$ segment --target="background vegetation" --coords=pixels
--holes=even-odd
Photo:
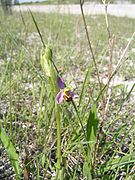
[[[34,3],[43,4],[79,4],[80,0],[49,0],[40,2],[38,0],[35,2],[31,2],[33,1],[30,2],[26,2],[21,4],[36,4]],[[102,0],[88,0],[86,1],[84,2],[86,3],[102,3]],[[124,3],[125,1],[126,0],[121,1],[123,0],[120,1],[116,0],[106,0],[106,2],[110,3],[114,3],[115,4],[119,2]],[[135,0],[129,0],[128,2],[128,0],[125,2],[133,3],[135,3]],[[20,2],[16,0],[15,3],[16,4],[17,4]]]
[[[56,142],[57,144],[54,100],[53,93],[43,72],[40,65],[41,55],[41,49],[44,52],[42,43],[30,13],[15,13],[14,11],[12,16],[5,16],[1,10],[0,33],[0,117],[1,132],[0,130],[1,171],[0,178],[14,177],[20,174],[20,169],[22,178],[43,179],[56,178]],[[106,99],[109,95],[108,107],[103,124],[101,124],[103,110],[102,101],[100,97],[93,110],[93,103],[100,94],[99,84],[97,80],[96,71],[90,54],[83,22],[81,16],[77,16],[53,14],[43,14],[33,13],[45,43],[51,46],[53,53],[53,59],[59,70],[61,76],[65,79],[68,86],[72,88],[79,97],[75,101],[85,132],[89,133],[89,121],[92,117],[91,113],[97,116],[99,123],[98,127],[103,126],[98,138],[99,144],[94,165],[93,177],[97,179],[134,179],[134,174],[135,148],[134,144],[135,136],[134,131],[135,125],[134,116],[134,78],[135,67],[133,63],[135,56],[135,40],[131,43],[122,63],[122,67],[118,71],[109,87],[110,95],[102,94]],[[94,149],[95,137],[86,141],[83,131],[78,121],[78,116],[72,104],[66,102],[60,105],[61,119],[61,141],[62,165],[61,179],[85,179],[90,177],[90,170],[89,165],[86,161],[89,157],[87,153],[87,143]],[[108,74],[108,66],[110,54],[108,35],[104,16],[88,16],[86,19],[88,30],[97,64],[101,82],[101,86],[104,87]],[[134,31],[135,23],[134,19],[124,18],[118,18],[109,16],[110,31],[113,38],[114,46],[112,49],[113,56],[111,69],[115,69],[117,63]],[[6,168],[8,163],[9,168]]]

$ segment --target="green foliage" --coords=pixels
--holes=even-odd
[[[20,175],[21,170],[20,172],[19,161],[19,157],[17,153],[16,154],[16,150],[13,144],[10,139],[7,135],[4,129],[2,128],[1,127],[0,134],[0,138],[3,144],[3,145],[5,148],[7,152],[9,158],[12,164],[12,165],[14,168],[16,175],[16,179],[19,179]]]
[[[92,164],[95,147],[94,147],[103,109],[101,105],[102,96],[105,97],[106,87],[101,83],[102,88],[105,87],[102,92],[99,90],[94,66],[88,51],[88,45],[81,16],[74,16],[54,14],[42,14],[34,13],[33,15],[40,31],[40,35],[29,13],[14,13],[13,16],[7,17],[6,22],[4,16],[1,12],[0,47],[0,96],[1,100],[0,109],[0,122],[4,128],[1,132],[2,141],[5,148],[15,170],[16,174],[20,173],[19,168],[19,162],[23,165],[24,174],[29,175],[38,179],[51,179],[56,173],[56,167],[59,168],[57,161],[58,153],[57,149],[61,147],[61,168],[59,176],[64,179],[93,178],[93,176],[98,179],[117,179],[122,169],[126,174],[126,178],[131,177],[133,180],[133,175],[131,172],[134,166],[134,130],[133,121],[134,123],[133,101],[134,85],[130,86],[134,78],[134,67],[132,63],[134,59],[134,41],[130,48],[126,58],[126,64],[120,70],[117,77],[121,77],[126,79],[127,85],[119,83],[115,86],[111,86],[111,94],[107,114],[104,122],[103,131],[100,135],[99,144],[99,148],[93,174]],[[86,20],[101,78],[101,80],[107,76],[108,60],[108,40],[104,16],[88,16]],[[109,17],[111,30],[115,35],[115,43],[113,63],[114,67],[117,63],[119,56],[123,51],[129,38],[134,31],[135,23],[133,19]],[[66,103],[60,104],[58,112],[55,102],[56,94],[58,90],[54,91],[55,75],[58,73],[52,67],[53,60],[58,68],[61,76],[65,78],[67,84],[71,86],[79,97],[74,101],[76,110],[71,103]],[[61,130],[61,144],[57,145],[57,129]],[[49,45],[45,51],[41,37],[44,42]],[[19,147],[19,158],[16,152],[14,146]],[[124,146],[128,147],[126,153],[121,149]],[[12,133],[11,140],[5,132]],[[49,80],[51,72],[53,75],[53,81]],[[56,118],[61,122],[57,128]],[[54,52],[52,57],[51,49]],[[39,174],[42,170],[43,175]],[[25,163],[22,158],[26,159]]]
[[[91,109],[89,115],[87,122],[87,141],[95,141],[96,143],[96,138],[98,127],[98,122],[96,105],[94,104]]]
[[[85,177],[87,177],[88,180],[91,180],[92,178],[90,171],[90,169],[91,169],[89,164],[86,162],[85,162],[83,166],[83,173]]]
[[[50,51],[49,47],[48,49],[47,47],[45,51],[46,53],[42,55],[41,56],[41,65],[46,77],[50,77],[51,75],[51,67],[52,69],[51,60],[49,60],[53,58],[52,57],[48,57],[48,54],[50,54],[49,50]]]

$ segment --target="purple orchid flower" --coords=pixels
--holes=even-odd
[[[59,105],[64,99],[66,102],[71,102],[73,99],[77,97],[77,95],[72,91],[66,88],[66,86],[63,79],[58,76],[57,77],[57,86],[58,86],[60,90],[57,95],[56,97],[56,101]]]

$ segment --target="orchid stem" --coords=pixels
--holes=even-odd
[[[56,116],[57,130],[57,166],[58,172],[60,170],[61,166],[61,134],[60,119],[60,114],[59,107],[56,103]]]

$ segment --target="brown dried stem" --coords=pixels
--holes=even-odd
[[[80,4],[81,12],[82,16],[85,29],[88,42],[90,52],[91,52],[92,57],[94,65],[96,70],[98,82],[99,83],[100,91],[102,88],[101,83],[99,75],[99,71],[98,70],[96,61],[92,47],[89,35],[87,26],[85,17],[83,8],[84,2],[84,0],[80,0]]]
[[[115,68],[111,74],[109,78],[107,83],[104,88],[107,88],[107,85],[110,84],[111,81],[114,76],[118,71],[123,61],[125,55],[131,43],[134,38],[135,34],[135,32],[134,32],[131,37],[124,50]],[[94,155],[93,168],[95,167],[95,163],[96,161],[97,155],[99,144],[100,135],[102,131],[103,123],[104,122],[103,119],[102,119],[99,130],[97,135],[97,139],[96,141]],[[102,110],[104,110],[103,115],[105,119],[105,114],[107,110],[109,104],[108,103],[110,102],[107,102],[106,107],[106,108]],[[110,96],[109,94],[108,100],[109,100]]]
[[[110,93],[108,93],[110,84],[110,81],[109,81],[112,71],[112,59],[113,55],[114,41],[114,35],[112,38],[111,35],[109,26],[108,17],[107,11],[108,5],[107,3],[106,5],[106,0],[102,0],[103,3],[105,7],[105,17],[106,27],[108,34],[109,51],[109,55],[108,72],[108,78],[106,88],[106,94],[103,98],[102,96],[102,104],[101,102],[102,110],[102,116],[99,129],[98,131],[95,145],[94,154],[93,169],[95,166],[95,165],[97,157],[98,148],[99,148],[100,135],[102,132],[103,127],[105,118],[106,117],[106,113],[109,106],[109,102],[111,94],[111,90]]]
[[[93,167],[94,169],[97,157],[98,147],[99,149],[100,134],[102,133],[102,129],[104,124],[104,122],[109,105],[109,101],[111,96],[111,89],[109,88],[110,84],[111,81],[114,76],[117,72],[121,64],[126,52],[127,52],[129,46],[135,35],[135,31],[133,34],[127,45],[122,54],[117,64],[115,69],[114,69],[112,73],[112,60],[113,56],[114,42],[114,38],[115,40],[114,34],[111,38],[111,35],[108,21],[108,17],[107,10],[108,4],[106,4],[106,0],[102,0],[103,3],[105,7],[105,16],[106,26],[108,34],[109,50],[109,56],[108,73],[108,78],[107,83],[105,89],[106,87],[106,94],[105,98],[102,99],[102,117],[98,133],[97,134],[97,138],[95,146],[94,155]]]

